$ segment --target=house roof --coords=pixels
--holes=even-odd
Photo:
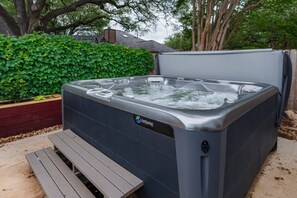
[[[88,41],[96,43],[98,43],[98,41],[97,36],[82,35],[74,35],[73,37],[78,40]]]
[[[0,34],[11,35],[12,35],[12,33],[10,29],[7,25],[5,21],[3,20],[1,16],[0,17]]]
[[[148,50],[152,52],[170,52],[177,51],[153,40],[145,40],[130,34],[126,32],[120,30],[116,30],[116,43],[119,44],[120,44],[134,48],[143,48]]]
[[[143,41],[143,39],[141,39],[135,36],[123,31],[119,30],[115,30],[116,32],[116,43],[119,44],[120,44],[134,48],[138,48],[138,44],[137,43],[141,41]]]
[[[111,40],[115,40],[115,43],[133,48],[143,48],[149,50],[149,51],[158,53],[159,52],[172,52],[177,51],[153,40],[145,40],[120,30],[113,30],[111,31],[115,31],[116,34],[112,34],[116,36]],[[96,36],[92,36],[82,35],[79,36],[77,35],[73,37],[79,40],[83,40],[92,42],[96,43],[103,42],[109,42],[108,37],[112,35],[108,36],[108,29],[106,29],[104,33],[101,34]]]
[[[164,45],[164,44],[159,43],[153,40],[149,40],[147,41],[141,41],[137,42],[138,44],[138,48],[142,48],[147,49],[154,52],[172,52],[177,51],[173,49]]]

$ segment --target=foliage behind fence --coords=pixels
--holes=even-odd
[[[82,41],[78,41],[68,36],[62,36],[31,34],[19,38],[2,36],[0,34],[0,100],[13,100],[17,101],[30,98],[33,96],[60,93],[61,85],[67,82],[75,80],[125,76],[144,75],[153,69],[153,60],[152,56],[148,51],[141,49],[134,49],[118,45],[104,44],[94,44]]]

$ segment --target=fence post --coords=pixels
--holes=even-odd
[[[297,110],[297,76],[297,50],[295,49],[291,49],[293,50],[289,50],[289,54],[292,64],[292,79],[291,90],[288,102],[287,109],[296,110]]]

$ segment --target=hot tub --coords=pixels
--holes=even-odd
[[[65,84],[62,88],[63,100],[63,129],[70,129],[108,156],[144,181],[144,187],[138,192],[141,197],[155,198],[159,197],[214,198],[239,198],[244,196],[268,154],[275,145],[277,138],[276,122],[278,111],[278,89],[270,84],[219,80],[204,80],[192,78],[157,76],[148,76],[78,81]]]

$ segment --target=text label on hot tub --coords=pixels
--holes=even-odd
[[[159,122],[155,120],[150,119],[142,116],[137,115],[133,115],[133,118],[136,124],[154,131],[155,132],[168,136],[172,138],[174,138],[173,128],[169,125]]]

